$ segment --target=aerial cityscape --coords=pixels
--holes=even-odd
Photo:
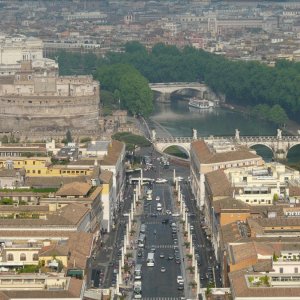
[[[0,300],[48,299],[91,300],[139,299],[150,300],[273,300],[300,299],[300,1],[206,0],[0,0]]]

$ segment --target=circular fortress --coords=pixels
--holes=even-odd
[[[69,129],[82,133],[87,132],[97,131],[99,124],[99,83],[90,76],[58,76],[56,71],[47,70],[39,73],[38,68],[32,68],[32,61],[25,61],[21,63],[21,68],[11,75],[0,76],[0,132],[19,132],[20,135],[24,134],[28,135],[40,132],[44,132],[46,138],[48,132],[65,132]]]

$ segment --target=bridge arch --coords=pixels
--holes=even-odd
[[[249,148],[254,149],[257,153],[259,155],[266,161],[271,161],[276,155],[275,150],[269,145],[263,144],[265,143],[257,142],[259,143],[254,143],[250,145],[248,145]],[[255,148],[257,147],[258,149]]]
[[[297,160],[299,160],[300,162],[300,141],[299,143],[295,143],[290,146],[287,150],[287,154],[286,156],[287,160],[292,159],[293,163],[296,159],[295,159],[297,156]]]
[[[169,148],[173,146],[175,146],[179,148],[182,152],[186,154],[189,159],[190,157],[190,146],[184,144],[172,143],[168,143],[164,145],[162,144],[157,145],[159,149],[158,150],[163,153]]]

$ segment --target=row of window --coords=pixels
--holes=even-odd
[[[287,277],[283,277],[282,276],[281,281],[287,281],[291,280],[291,279]],[[280,267],[279,270],[280,273],[284,273],[284,268],[282,267]],[[298,267],[295,267],[294,269],[294,273],[298,273]],[[300,278],[299,277],[295,277],[299,280]]]
[[[26,261],[27,259],[26,255],[25,253],[21,253],[19,257],[20,261]],[[7,255],[7,261],[14,261],[14,254],[10,253],[8,254]],[[34,261],[38,261],[39,259],[37,252],[36,254],[35,252],[32,256],[32,260]]]
[[[248,199],[246,199],[245,202],[247,203],[251,202],[249,203],[254,203],[252,202],[256,203],[258,202],[261,203],[265,203],[269,204],[272,202],[269,200],[261,199],[259,200],[255,199],[251,201]]]

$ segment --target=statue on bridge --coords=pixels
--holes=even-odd
[[[193,134],[193,140],[197,140],[197,131],[194,127],[192,130]]]
[[[152,136],[151,137],[154,142],[156,139],[156,133],[155,129],[152,129],[151,134],[152,132]]]
[[[238,142],[240,139],[240,131],[237,129],[235,129],[235,138]]]
[[[277,129],[277,139],[281,140],[282,138],[282,130],[281,129]]]

